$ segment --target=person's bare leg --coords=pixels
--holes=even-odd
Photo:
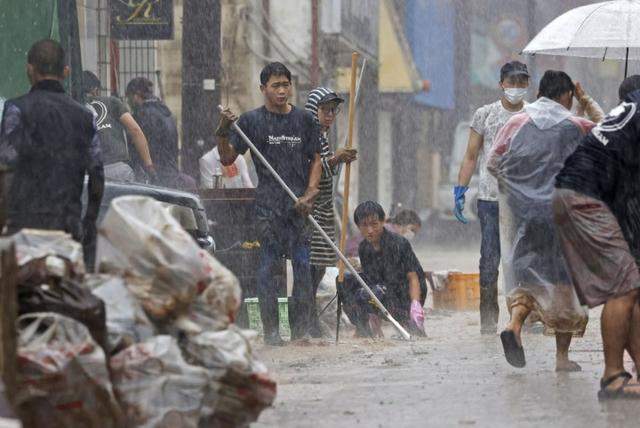
[[[633,307],[627,350],[634,362],[636,370],[636,373],[640,373],[640,301],[636,301]]]
[[[633,314],[634,308],[637,304],[638,295],[638,291],[635,290],[620,297],[609,300],[605,305],[601,317],[601,329],[604,352],[605,364],[603,379],[608,379],[624,371],[623,357],[625,348],[629,345],[629,335],[631,331],[630,326]],[[640,394],[640,386],[635,381],[631,381],[629,386],[625,389],[630,393],[636,393]],[[624,378],[618,378],[607,387],[607,389],[615,390],[623,386]]]
[[[572,337],[572,333],[556,333],[556,372],[573,372],[582,370],[580,365],[573,361],[569,360],[569,348],[571,343]]]
[[[525,306],[520,304],[512,307],[510,316],[510,320],[505,329],[513,331],[519,344],[522,345],[521,334],[523,325],[527,317],[531,311]]]

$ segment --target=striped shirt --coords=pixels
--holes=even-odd
[[[326,135],[323,133],[320,137],[321,149],[320,153],[321,157],[323,170],[319,186],[319,193],[316,199],[312,215],[329,237],[335,242],[335,224],[333,194],[333,178],[337,173],[337,168],[330,167],[329,160],[333,157],[333,153],[330,148]],[[311,264],[317,266],[335,266],[337,261],[336,256],[333,250],[318,231],[314,231],[311,243]],[[305,106],[306,110],[312,113],[317,122],[318,120],[318,102],[325,96],[333,92],[329,89],[320,87],[315,89],[310,92]]]

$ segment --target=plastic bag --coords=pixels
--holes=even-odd
[[[16,246],[16,256],[18,265],[17,284],[39,285],[43,283],[52,283],[53,279],[62,278],[80,279],[85,271],[81,245],[72,239],[70,235],[61,231],[55,231],[28,229],[23,229],[11,237]]]
[[[208,373],[204,368],[191,365],[185,362],[175,339],[169,336],[157,336],[142,343],[132,345],[111,358],[110,362],[112,373],[114,389],[126,415],[128,426],[157,427],[197,427],[199,422],[204,399],[208,392],[210,385]]]
[[[85,278],[85,286],[92,290],[93,294],[104,301],[106,313],[106,323],[108,335],[108,348],[109,352],[127,347],[133,344],[149,339],[155,335],[155,329],[138,302],[127,288],[123,278],[107,275],[90,275]]]
[[[252,422],[256,421],[263,410],[272,405],[276,395],[276,383],[267,375],[267,369],[254,355],[251,342],[255,339],[257,333],[250,331],[243,331],[232,325],[227,330],[215,332],[206,332],[188,338],[185,348],[185,353],[188,358],[208,369],[211,377],[217,386],[216,394],[217,399],[214,407],[210,407],[210,401],[203,410],[203,415],[206,419],[204,426],[247,426]]]
[[[19,265],[23,265],[33,260],[45,258],[50,255],[59,256],[71,262],[74,267],[80,272],[84,272],[84,265],[81,244],[74,240],[71,235],[62,231],[30,229],[23,229],[11,237],[16,246],[17,260]]]
[[[88,290],[71,280],[56,278],[49,283],[39,284],[23,284],[18,287],[18,311],[19,315],[30,313],[51,312],[67,316],[85,325],[89,330],[94,340],[106,350],[107,346],[107,333],[105,309],[104,304],[101,299],[93,295]]]
[[[139,300],[147,313],[155,320],[163,320],[169,317],[187,313],[189,304],[201,293],[211,285],[231,288],[233,293],[240,293],[239,285],[235,276],[208,253],[200,248],[188,233],[184,230],[163,204],[148,197],[134,196],[123,196],[113,200],[99,231],[97,255],[99,271],[119,274],[127,276],[128,287]]]
[[[115,400],[109,379],[104,352],[94,341],[86,327],[73,319],[52,313],[34,313],[21,316],[17,321],[18,335],[18,383],[16,404],[26,426],[69,427],[101,427],[120,426],[122,421],[120,410]]]

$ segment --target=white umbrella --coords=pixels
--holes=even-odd
[[[525,48],[522,53],[531,55],[540,54],[606,59],[625,60],[625,78],[627,74],[629,60],[640,60],[640,0],[614,0],[579,7],[571,10],[556,18],[543,29]]]

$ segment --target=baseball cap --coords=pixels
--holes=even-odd
[[[331,92],[327,94],[321,97],[322,98],[318,101],[318,105],[327,103],[331,102],[335,102],[339,104],[344,102],[345,101],[334,92]]]
[[[518,75],[522,75],[530,77],[528,70],[526,65],[518,61],[512,61],[503,65],[500,71],[500,80],[502,81],[509,77]]]

